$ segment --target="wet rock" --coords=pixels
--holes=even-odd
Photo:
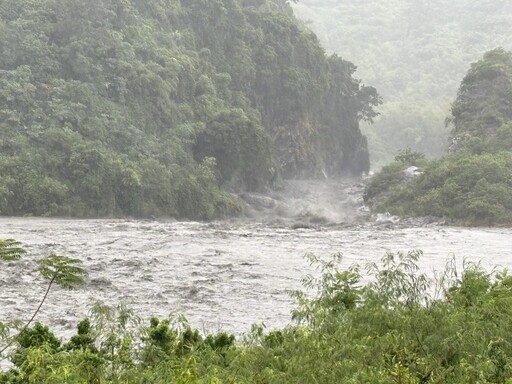
[[[271,209],[276,207],[276,201],[272,198],[268,196],[256,194],[243,193],[241,196],[242,199],[253,208],[260,211],[264,209]]]
[[[423,216],[421,217],[416,217],[410,218],[403,220],[403,224],[412,227],[417,227],[438,226],[446,225],[448,224],[446,220],[446,219],[433,216]]]
[[[296,223],[291,226],[291,229],[297,230],[298,229],[313,229],[314,227],[313,225],[306,223]]]
[[[302,222],[310,224],[326,224],[330,222],[330,220],[326,218],[326,217],[316,213],[306,212],[302,212],[298,217]]]
[[[394,224],[399,223],[401,219],[397,216],[392,215],[388,212],[384,213],[379,213],[374,216],[374,219],[375,223],[380,224]]]

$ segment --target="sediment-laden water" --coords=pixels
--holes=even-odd
[[[388,251],[423,250],[424,256],[419,262],[424,271],[441,270],[453,255],[458,259],[481,260],[486,267],[497,265],[511,267],[512,229],[458,228],[432,224],[428,226],[410,226],[359,219],[349,224],[345,221],[303,225],[295,225],[300,221],[279,220],[202,223],[194,222],[128,220],[82,220],[27,218],[0,218],[0,238],[13,238],[21,242],[29,253],[17,262],[3,262],[0,272],[0,321],[29,318],[45,291],[45,282],[38,276],[36,259],[54,253],[81,259],[89,274],[86,285],[74,291],[66,291],[54,286],[37,320],[49,325],[62,336],[69,336],[96,300],[108,304],[126,303],[145,319],[153,315],[165,316],[179,312],[186,314],[192,324],[206,331],[226,330],[240,334],[249,330],[252,324],[264,322],[269,328],[284,326],[290,322],[290,314],[293,304],[288,292],[300,287],[300,279],[314,270],[303,257],[308,251],[324,258],[341,251],[346,265],[378,260]],[[275,209],[281,209],[278,202],[270,204]],[[308,217],[317,217],[314,212]]]

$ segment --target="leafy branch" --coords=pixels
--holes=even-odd
[[[1,240],[0,238],[0,260],[6,261],[10,261],[20,259],[22,255],[26,254],[26,251],[21,247],[21,243],[13,239],[9,239]]]
[[[53,254],[43,259],[38,261],[40,275],[49,281],[46,291],[37,308],[34,313],[21,329],[0,351],[0,355],[13,345],[21,334],[28,328],[39,312],[47,298],[53,285],[56,284],[66,289],[72,289],[85,283],[84,277],[87,275],[87,271],[81,267],[81,260]],[[8,240],[0,240],[0,260],[15,260],[20,258],[26,251],[21,247],[19,242],[10,239]]]

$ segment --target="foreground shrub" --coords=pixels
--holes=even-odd
[[[341,254],[325,261],[309,254],[309,260],[320,269],[315,275],[304,278],[305,291],[292,294],[298,303],[293,315],[296,323],[283,329],[266,332],[263,326],[254,326],[251,332],[236,342],[232,335],[221,333],[204,336],[181,318],[153,319],[145,326],[126,307],[111,308],[100,305],[92,309],[90,318],[80,323],[77,334],[66,343],[59,342],[49,329],[38,324],[26,331],[19,339],[11,361],[17,363],[12,370],[0,374],[0,382],[11,383],[377,383],[461,383],[512,383],[512,277],[505,271],[486,271],[477,264],[464,262],[461,271],[454,258],[442,272],[430,277],[420,271],[417,262],[422,255],[419,250],[406,253],[386,254],[380,262],[364,266],[354,265],[343,269]]]

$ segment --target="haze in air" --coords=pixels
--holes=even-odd
[[[0,383],[150,384],[251,383],[507,384],[512,382],[512,282],[509,276],[512,214],[512,9],[509,1],[417,1],[157,0],[0,0],[0,307]]]
[[[426,1],[404,0],[380,1],[367,0],[345,1],[331,0],[302,0],[293,4],[295,14],[315,32],[328,52],[335,52],[357,64],[356,76],[365,83],[376,87],[384,102],[379,109],[380,115],[372,126],[362,125],[363,132],[368,136],[373,169],[379,168],[387,163],[402,149],[410,148],[431,157],[441,157],[449,145],[450,130],[454,127],[445,123],[450,114],[450,106],[456,96],[459,85],[470,64],[480,59],[485,52],[499,47],[512,50],[512,4],[508,1],[458,1],[436,0]]]

